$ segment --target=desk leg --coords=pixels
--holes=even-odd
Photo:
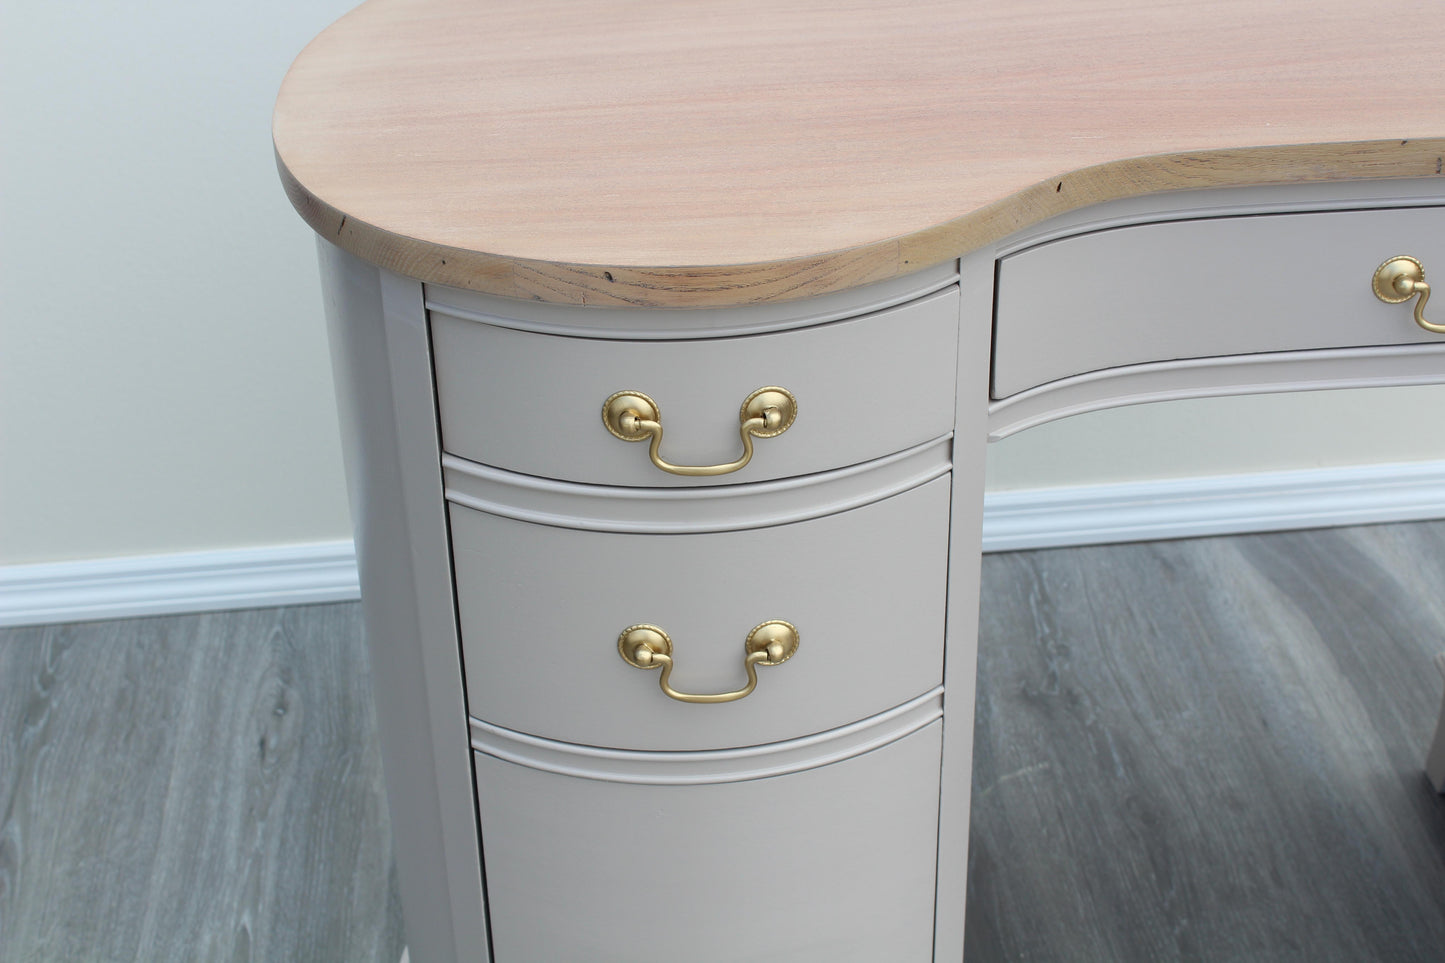
[[[968,873],[968,855],[979,600],[980,558],[994,262],[992,249],[974,253],[961,261],[961,303],[957,405],[953,457],[947,638],[944,670],[945,704],[934,944],[934,963],[957,963],[962,960]]]
[[[1440,793],[1445,793],[1445,695],[1442,695],[1440,713],[1432,742],[1427,754],[1425,766],[1426,773],[1435,790]],[[1445,652],[1435,658],[1435,664],[1445,678]]]
[[[408,944],[423,963],[477,963],[489,959],[469,741],[458,651],[429,348],[421,284],[385,273],[322,240],[318,243],[359,565],[363,609]]]

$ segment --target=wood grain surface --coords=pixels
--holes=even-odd
[[[1182,960],[1439,961],[1445,941],[1445,799],[1428,787],[1422,767],[1441,692],[1431,661],[1445,644],[1445,523],[1433,523],[1019,553],[985,558],[966,960]]]
[[[0,633],[0,961],[378,961],[395,963],[401,955],[400,915],[358,606],[349,604],[5,630]]]
[[[805,297],[901,274],[946,260],[1056,213],[1111,198],[1170,189],[1334,179],[1439,175],[1445,150],[1445,11],[1435,0],[1400,0],[1387,8],[1354,0],[1068,0],[1019,0],[1009,3],[726,0],[480,4],[465,0],[372,0],[331,26],[298,57],[279,92],[273,130],[278,164],[292,202],[317,232],[364,259],[408,276],[515,297],[584,304],[703,305]]]

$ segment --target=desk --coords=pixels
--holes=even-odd
[[[949,2],[896,8],[831,3],[529,4],[495,9],[442,0],[374,0],[320,35],[287,74],[274,119],[278,164],[291,201],[318,233],[401,880],[413,959],[957,959],[962,952],[983,461],[986,441],[1073,412],[1164,397],[1445,381],[1445,340],[1370,291],[1374,269],[1395,254],[1445,264],[1445,112],[1424,93],[1442,89],[1441,18],[1426,4],[1406,4],[1387,21],[1347,3],[1279,4],[1284,31],[1258,24],[1253,4],[1025,3],[981,10]]]

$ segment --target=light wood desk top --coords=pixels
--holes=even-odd
[[[372,0],[327,29],[295,62],[279,95],[273,127],[277,158],[292,201],[316,231],[353,254],[410,277],[510,296],[567,303],[695,306],[799,298],[890,277],[944,261],[1062,211],[1122,196],[1181,188],[1441,174],[1445,143],[1445,14],[1438,1],[1258,0],[1016,0],[1007,4],[973,2],[859,3],[842,0],[734,0],[478,4],[464,0]]]

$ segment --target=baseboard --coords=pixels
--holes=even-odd
[[[1445,461],[1343,467],[998,492],[985,496],[982,549],[987,552],[1167,539],[1445,518]]]
[[[987,552],[1445,518],[1445,461],[1438,461],[997,492],[985,496],[983,548]],[[351,600],[359,596],[354,550],[349,540],[323,543],[0,567],[0,627]]]
[[[354,550],[351,540],[341,541],[0,567],[0,627],[354,600],[360,596]]]

